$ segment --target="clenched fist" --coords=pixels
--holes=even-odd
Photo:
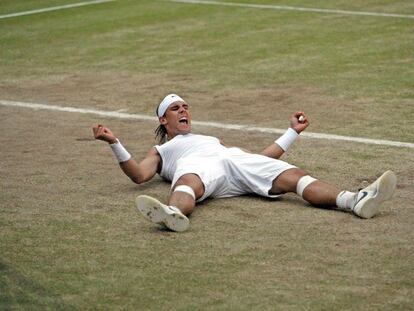
[[[105,141],[109,143],[110,144],[116,143],[117,141],[117,139],[110,129],[99,124],[99,125],[93,127],[93,132],[95,139]]]
[[[301,111],[297,111],[291,116],[290,123],[290,127],[296,131],[299,134],[309,126],[309,121],[306,115]]]

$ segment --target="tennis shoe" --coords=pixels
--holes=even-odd
[[[362,218],[371,218],[378,214],[381,203],[391,198],[396,188],[397,178],[395,174],[391,171],[386,171],[383,175],[379,177],[376,181],[371,184],[358,192],[356,198],[355,203],[352,209],[354,213],[358,216]]]
[[[136,205],[139,212],[148,220],[154,223],[163,225],[170,229],[174,231],[181,232],[187,230],[189,226],[189,220],[177,207],[171,206],[166,205],[151,197],[146,195],[141,195],[136,198]]]

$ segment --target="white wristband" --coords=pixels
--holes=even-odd
[[[297,138],[299,135],[294,129],[290,128],[288,128],[288,130],[280,137],[276,140],[275,139],[275,143],[281,147],[286,152],[291,145]]]
[[[112,144],[110,144],[110,146],[115,156],[119,163],[125,162],[129,160],[131,157],[130,153],[128,152],[120,142],[117,138],[117,142]]]

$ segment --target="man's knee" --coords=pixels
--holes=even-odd
[[[195,199],[199,199],[204,193],[204,185],[201,180],[199,176],[195,174],[187,174],[182,176],[181,176],[173,186],[172,191],[176,190],[178,186],[185,186],[190,187],[193,191],[194,193]]]
[[[280,194],[290,192],[296,192],[298,182],[300,179],[308,174],[305,170],[297,168],[293,168],[288,170],[287,170],[282,173],[273,181],[272,188],[270,192],[273,194]]]

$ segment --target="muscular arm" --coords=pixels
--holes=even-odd
[[[144,159],[140,163],[136,162],[133,158],[129,158],[129,159],[120,163],[119,164],[123,172],[134,182],[138,184],[145,182],[153,178],[159,169],[161,165],[161,158],[156,149],[155,148],[151,148]],[[119,143],[115,135],[107,128],[100,125],[93,127],[93,131],[95,139],[106,141],[108,144],[112,144]]]
[[[283,155],[285,151],[277,144],[275,143],[273,143],[262,151],[261,154],[271,158],[278,159]]]
[[[119,164],[124,173],[135,183],[139,184],[151,180],[157,172],[161,162],[161,158],[155,148],[151,148],[146,157],[142,161],[138,163],[132,158],[125,162]]]
[[[309,122],[305,114],[301,111],[297,111],[291,116],[290,121],[290,128],[294,130],[299,134],[309,126]],[[285,153],[285,150],[275,142],[266,148],[261,152],[261,154],[271,158],[278,159]],[[299,116],[303,116],[303,120],[299,121]]]

